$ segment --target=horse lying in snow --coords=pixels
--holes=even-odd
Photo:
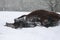
[[[37,10],[35,11],[34,11],[27,15],[22,15],[22,16],[15,19],[14,18],[14,23],[6,23],[6,26],[10,26],[14,28],[20,28],[18,27],[22,28],[29,27],[34,27],[38,25],[38,24],[48,28],[48,27],[52,26],[50,27],[55,26],[57,25],[59,20],[60,20],[60,15],[54,12],[52,12],[44,10]]]

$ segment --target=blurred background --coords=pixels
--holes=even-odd
[[[35,10],[42,9],[50,11],[60,12],[60,0],[0,0],[0,11],[30,11],[28,12]]]

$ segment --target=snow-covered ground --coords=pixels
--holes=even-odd
[[[30,12],[9,12],[5,11],[4,13],[4,11],[0,11],[0,40],[60,40],[60,25],[59,25],[55,27],[51,27],[47,28],[40,26],[38,26],[34,28],[27,28],[19,29],[15,29],[8,27],[4,26],[6,22],[10,22],[10,23],[14,22],[14,18],[16,18],[24,14],[28,14]]]

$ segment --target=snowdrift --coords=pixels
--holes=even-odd
[[[27,14],[31,12],[15,12],[9,11],[11,12],[5,11],[6,12],[2,11],[0,13],[0,40],[60,40],[60,25],[56,26],[57,27],[52,27],[46,28],[42,26],[38,27],[38,26],[34,28],[27,28],[19,29],[15,29],[8,27],[4,26],[6,22],[8,22],[13,23],[14,21],[13,22],[14,18],[16,18],[24,14]]]

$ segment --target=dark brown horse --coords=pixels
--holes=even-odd
[[[41,22],[41,25],[47,26],[47,27],[51,25],[52,27],[52,25],[56,25],[56,24],[59,20],[60,19],[60,15],[54,12],[47,11],[45,10],[37,10],[35,11],[34,11],[27,15],[26,20],[29,21],[27,20],[32,21],[30,20],[35,18],[33,17],[38,17],[36,18],[40,21],[38,22]]]

